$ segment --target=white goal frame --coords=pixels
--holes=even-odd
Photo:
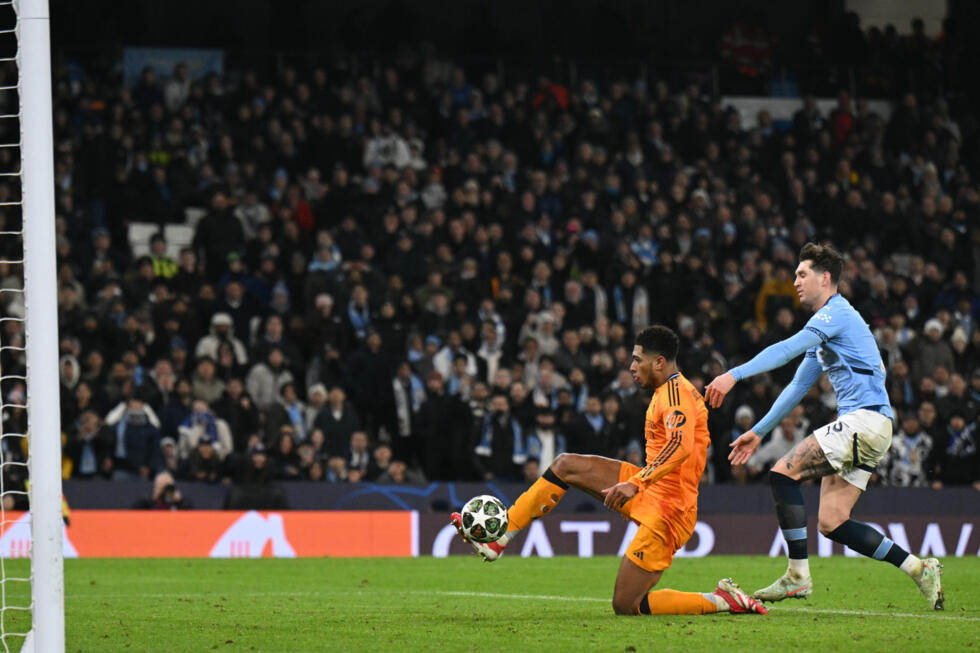
[[[25,343],[27,362],[27,388],[31,532],[31,595],[32,627],[22,650],[42,652],[63,652],[65,647],[62,522],[61,433],[59,394],[57,286],[55,255],[55,215],[49,9],[47,0],[16,0],[20,104],[25,300]]]

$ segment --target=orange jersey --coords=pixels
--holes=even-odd
[[[677,373],[656,389],[648,407],[645,420],[646,458],[647,465],[628,479],[643,492],[650,494],[660,505],[679,511],[696,510],[699,484],[705,465],[710,436],[707,425],[708,410],[700,393],[686,378]]]

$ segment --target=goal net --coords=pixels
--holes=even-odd
[[[50,51],[47,0],[0,0],[0,641],[3,651],[64,651],[64,607],[61,501],[61,433],[59,399],[58,342]]]

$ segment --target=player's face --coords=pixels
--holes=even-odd
[[[799,265],[796,271],[796,275],[794,284],[802,304],[809,306],[813,306],[818,300],[822,294],[826,291],[826,287],[829,283],[829,273],[825,272],[821,273],[814,270],[811,266],[810,261],[803,261]]]
[[[634,382],[641,387],[648,389],[657,386],[657,375],[659,370],[663,365],[663,356],[647,353],[639,345],[635,345],[632,356],[632,361],[629,369]]]

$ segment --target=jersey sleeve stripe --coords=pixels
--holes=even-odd
[[[679,446],[680,444],[679,439],[678,441],[672,442],[663,450],[656,460],[645,468],[641,474],[641,478],[645,479],[670,458]]]
[[[816,334],[820,337],[822,342],[826,343],[829,339],[829,336],[828,336],[818,329],[812,326],[806,326],[805,329],[810,331]]]
[[[661,451],[651,464],[657,464],[662,463],[665,459],[669,458],[672,453],[672,449],[676,447],[680,442],[681,437],[679,432],[675,432],[671,437],[666,446]]]
[[[660,465],[664,461],[666,457],[669,457],[671,450],[677,446],[678,442],[672,440],[672,441],[668,443],[660,453],[655,460],[648,464],[644,471],[646,473]]]

